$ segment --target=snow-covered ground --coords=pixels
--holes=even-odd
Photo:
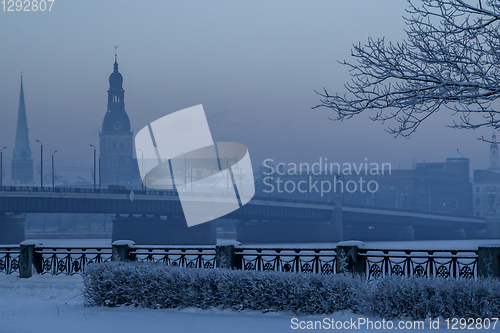
[[[368,319],[374,321],[381,319],[356,315],[349,312],[324,316],[304,316],[298,317],[288,313],[263,313],[256,311],[245,311],[239,312],[219,309],[205,310],[190,308],[180,310],[172,309],[148,309],[129,307],[109,308],[83,307],[82,280],[80,276],[64,276],[36,275],[29,279],[21,279],[15,274],[10,275],[0,274],[0,332],[5,333],[36,332],[92,333],[105,332],[170,332],[205,332],[209,333],[238,332],[246,333],[263,332],[294,332],[303,330],[291,328],[300,325],[307,327],[308,321],[314,322],[334,319],[336,321],[355,321]],[[407,329],[413,332],[439,332],[458,331],[446,329],[446,324],[441,317],[439,329],[430,329],[428,319],[425,323],[425,329]],[[342,332],[383,332],[392,330],[374,330],[364,326],[351,329],[334,330]],[[393,321],[394,329],[399,325],[399,321]],[[500,331],[500,323],[495,330],[490,329],[486,331]],[[324,325],[322,331],[328,330]]]

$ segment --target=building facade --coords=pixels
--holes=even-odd
[[[472,185],[470,181],[469,164],[469,159],[464,156],[457,150],[453,155],[447,158],[445,162],[425,163],[417,163],[413,169],[401,170],[392,170],[391,174],[387,174],[373,177],[379,186],[378,191],[373,194],[362,196],[358,192],[344,197],[344,204],[361,205],[366,205],[378,207],[400,209],[441,214],[467,216],[472,216]]]
[[[447,158],[445,162],[435,163],[418,163],[411,169],[394,169],[386,168],[374,174],[364,169],[358,174],[354,171],[347,173],[343,170],[323,173],[303,170],[299,173],[276,169],[273,174],[269,176],[269,168],[261,168],[255,176],[256,182],[256,196],[331,202],[341,200],[344,205],[375,207],[451,215],[472,216],[472,186],[469,173],[469,159],[464,156],[457,150],[453,155]],[[321,193],[322,186],[326,189],[325,193]]]

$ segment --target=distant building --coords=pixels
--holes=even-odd
[[[495,133],[492,136],[492,143],[490,144],[489,161],[489,168],[486,170],[474,170],[473,193],[473,208],[474,216],[479,217],[496,216],[500,218],[500,211],[498,207],[500,204],[500,166],[498,152],[498,146]]]
[[[279,164],[272,175],[269,175],[269,168],[260,168],[255,177],[256,181],[256,196],[332,202],[336,199],[333,188],[337,185],[337,192],[344,205],[349,205],[397,209],[453,215],[472,216],[472,186],[469,173],[469,160],[458,151],[441,163],[417,163],[413,169],[398,169],[386,170],[377,174],[365,173],[364,168],[360,173],[344,174],[341,169],[340,175],[330,172],[321,174],[312,172],[308,173],[301,172],[290,175],[289,170],[279,169]],[[332,190],[322,196],[320,192],[322,181],[331,183]],[[363,188],[359,187],[361,176],[363,181]],[[367,190],[369,185],[372,191]],[[357,189],[353,190],[356,185]]]
[[[118,69],[117,59],[115,54],[114,70],[109,79],[109,84],[107,110],[102,125],[102,129],[100,133],[100,152],[99,156],[100,174],[102,184],[119,184],[130,183],[139,177],[138,165],[133,155],[133,135],[129,118],[125,111],[124,100],[123,78]]]
[[[20,95],[17,124],[15,146],[13,153],[11,178],[14,183],[21,184],[28,184],[33,182],[33,160],[31,157],[32,153],[30,148],[28,130],[27,119],[23,87],[23,80],[21,75],[21,82]]]
[[[352,194],[344,195],[344,204],[361,205],[401,209],[442,214],[472,216],[472,187],[469,174],[469,159],[464,156],[457,150],[453,155],[447,158],[445,162],[435,163],[417,163],[413,169],[401,170],[392,170],[391,174],[386,174],[369,178],[377,181],[379,188],[377,192],[364,194],[357,192]]]

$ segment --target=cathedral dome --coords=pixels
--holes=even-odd
[[[117,89],[122,89],[123,78],[121,74],[118,70],[118,65],[116,61],[115,60],[114,66],[114,70],[112,74],[110,75],[109,79],[110,89],[114,90]]]
[[[118,70],[118,65],[115,54],[114,70],[109,77],[108,106],[106,114],[105,114],[102,126],[102,132],[109,134],[116,134],[131,133],[131,127],[129,117],[125,111],[124,100],[124,91],[122,87],[123,77]]]

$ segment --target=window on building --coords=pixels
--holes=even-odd
[[[480,206],[480,204],[481,202],[479,197],[476,197],[476,206]]]
[[[479,193],[480,191],[480,187],[476,187],[476,193]]]

